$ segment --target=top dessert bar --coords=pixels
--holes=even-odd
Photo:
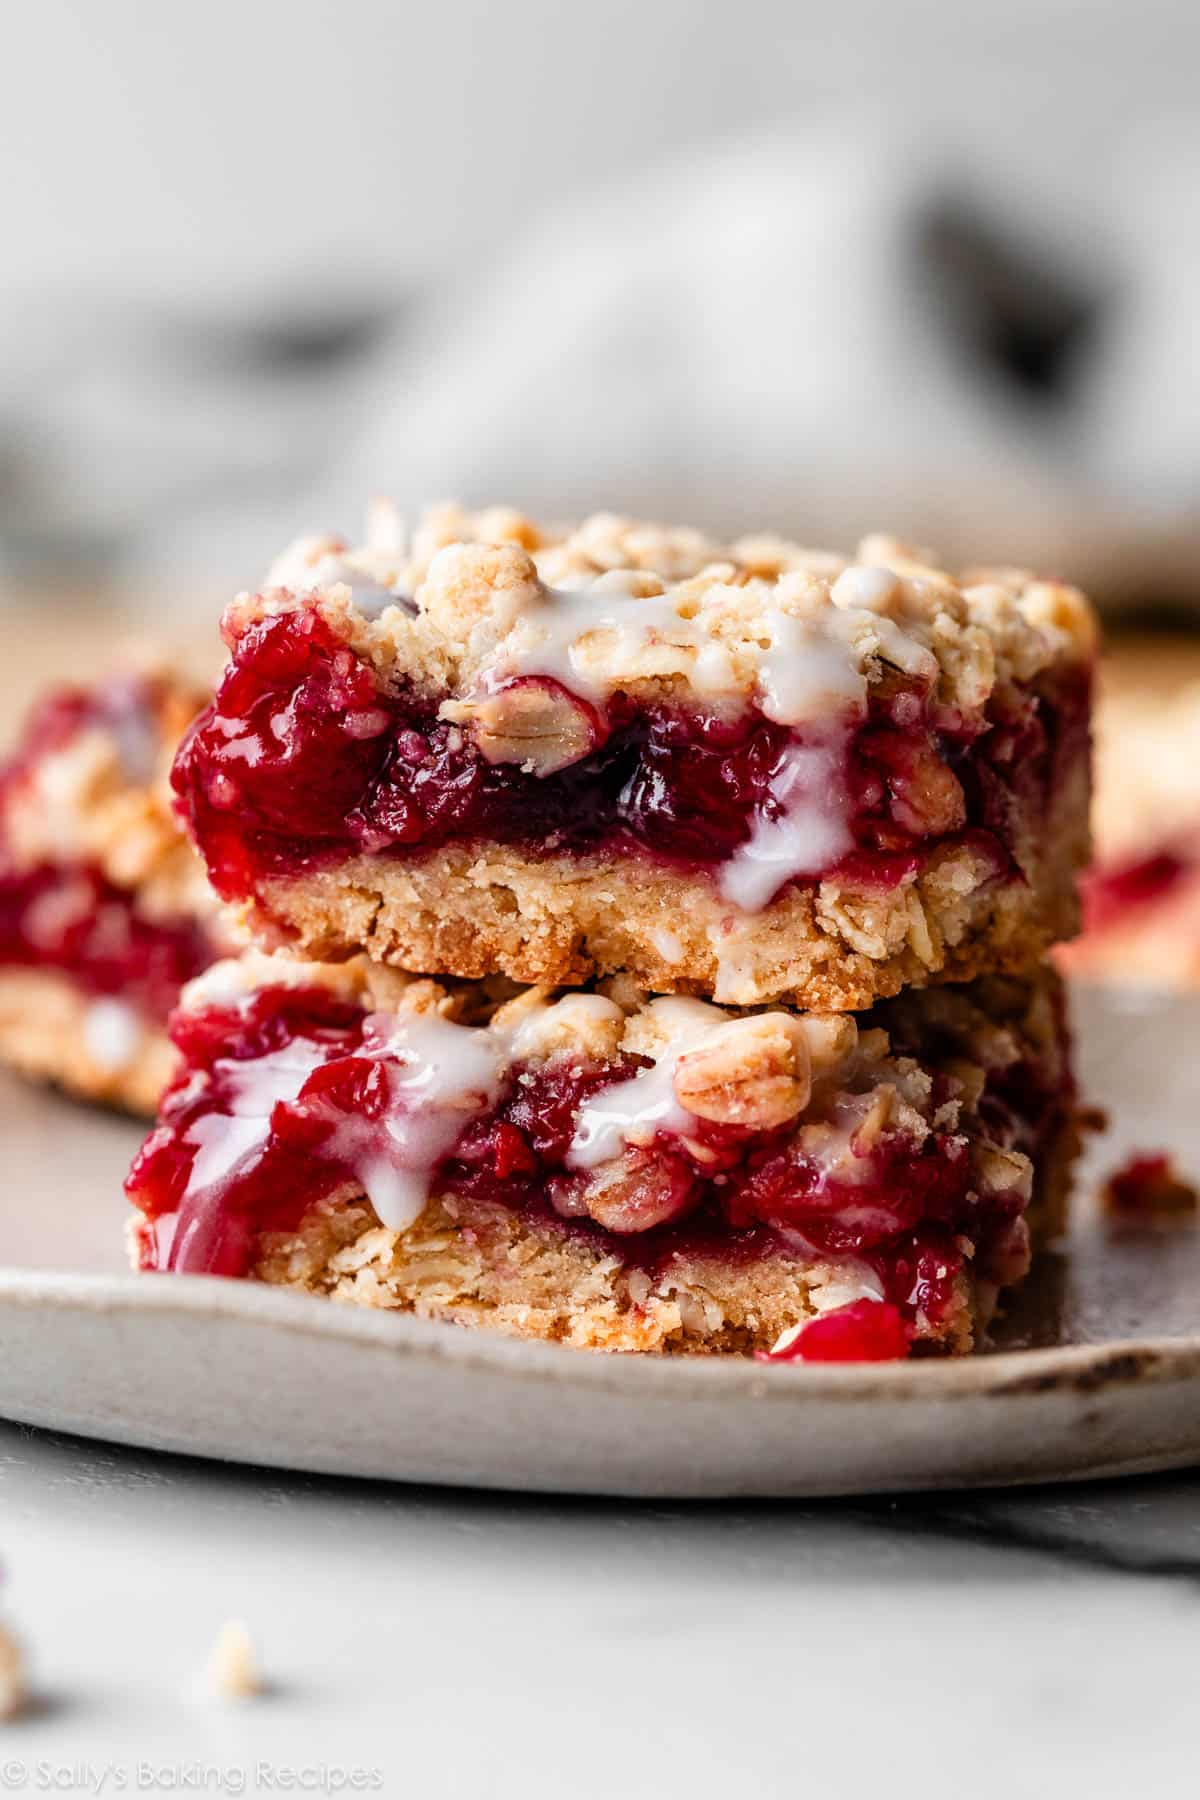
[[[765,537],[722,546],[697,533],[597,515],[573,531],[546,531],[511,511],[435,511],[408,540],[391,508],[375,508],[365,549],[351,551],[338,539],[303,540],[274,565],[264,591],[237,599],[223,621],[232,659],[211,705],[183,743],[173,779],[218,892],[241,905],[260,938],[324,960],[358,952],[413,971],[563,984],[622,970],[653,991],[711,994],[722,1004],[860,1008],[909,984],[1031,967],[1048,944],[1077,928],[1074,874],[1086,856],[1092,613],[1076,589],[1011,570],[983,570],[955,579],[892,539],[867,539],[852,562]]]

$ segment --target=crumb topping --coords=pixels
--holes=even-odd
[[[528,675],[552,678],[576,695],[598,702],[615,691],[680,697],[717,707],[755,701],[767,716],[792,725],[862,705],[867,691],[894,670],[932,684],[940,706],[976,714],[999,683],[1028,681],[1054,662],[1089,658],[1095,649],[1095,623],[1085,598],[1074,588],[1015,570],[976,570],[958,578],[937,567],[929,555],[881,535],[865,539],[853,560],[760,535],[721,545],[699,533],[600,513],[573,529],[546,529],[505,507],[472,514],[448,505],[427,514],[410,535],[387,505],[375,505],[364,547],[331,537],[300,540],[272,566],[263,592],[239,596],[225,617],[231,640],[262,617],[314,603],[334,631],[388,683],[402,681],[449,697],[447,716],[465,722],[503,686]]]

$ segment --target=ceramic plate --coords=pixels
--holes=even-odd
[[[1133,1147],[1175,1149],[1185,1170],[1200,1174],[1200,1103],[1192,1060],[1200,1039],[1200,1001],[1079,994],[1075,1004],[1084,1089],[1113,1113],[1113,1128],[1088,1154],[1073,1233],[1062,1253],[1045,1257],[987,1354],[959,1362],[770,1368],[739,1359],[620,1360],[342,1307],[232,1281],[137,1277],[122,1272],[120,1180],[139,1135],[136,1127],[5,1080],[0,1086],[4,1179],[0,1203],[0,1414],[21,1421],[142,1446],[309,1471],[558,1492],[681,1497],[818,1495],[1080,1478],[1175,1467],[1200,1460],[1200,1229],[1189,1223],[1135,1230],[1106,1227],[1091,1202],[1096,1177]]]

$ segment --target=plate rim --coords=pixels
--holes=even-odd
[[[1200,1335],[1114,1339],[1096,1344],[1055,1345],[955,1358],[852,1364],[765,1364],[743,1356],[647,1356],[592,1353],[566,1345],[512,1338],[493,1331],[378,1309],[364,1309],[315,1296],[214,1275],[164,1279],[129,1272],[109,1275],[0,1267],[0,1336],[6,1314],[49,1307],[87,1314],[150,1313],[228,1320],[307,1338],[329,1339],[404,1357],[419,1357],[552,1384],[581,1385],[591,1391],[709,1401],[721,1393],[769,1403],[772,1399],[913,1402],[981,1396],[1029,1397],[1060,1392],[1089,1393],[1133,1382],[1186,1382],[1200,1376]]]

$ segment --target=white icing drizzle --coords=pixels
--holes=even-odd
[[[184,986],[181,1003],[187,1011],[195,1011],[207,1007],[234,1008],[261,988],[269,986],[304,987],[316,986],[312,965],[284,954],[274,954],[248,949],[237,955],[218,960]]]
[[[350,579],[340,577],[344,584],[350,587],[352,603],[361,616],[369,620],[376,620],[390,607],[402,604],[405,597],[398,588],[387,588],[357,575]]]
[[[403,596],[399,586],[386,586],[372,578],[353,564],[339,558],[328,558],[311,573],[309,588],[327,588],[334,585],[344,585],[350,589],[352,604],[359,614],[369,620],[376,619],[389,607],[400,603]]]
[[[866,705],[867,681],[839,631],[825,620],[802,619],[773,608],[767,616],[772,639],[759,664],[760,705],[764,714],[775,722],[794,725],[848,711],[859,713]]]
[[[368,1195],[383,1224],[393,1230],[406,1230],[423,1211],[435,1165],[448,1152],[470,1118],[496,1101],[504,1059],[503,1042],[488,1030],[462,1026],[433,1015],[376,1014],[367,1019],[360,1056],[384,1060],[392,1104],[382,1121],[348,1117],[340,1122],[328,1141],[332,1155],[343,1162]],[[189,1197],[224,1183],[239,1166],[263,1151],[269,1137],[271,1112],[276,1102],[295,1100],[308,1077],[326,1060],[316,1042],[298,1037],[282,1049],[253,1060],[222,1059],[215,1068],[225,1087],[231,1116],[205,1115],[191,1126],[186,1140],[197,1147],[188,1185]]]
[[[937,680],[940,666],[932,650],[916,641],[893,620],[884,617],[874,619],[873,627],[879,639],[880,649],[887,660],[905,673],[930,681]]]
[[[223,1008],[235,1006],[253,991],[255,984],[252,973],[251,952],[244,958],[226,958],[212,964],[183,988],[182,1004],[190,1012],[209,1006]],[[284,966],[281,961],[281,980]]]
[[[519,677],[544,676],[601,708],[623,681],[680,676],[696,697],[715,705],[734,705],[744,697],[744,662],[753,664],[758,703],[766,719],[790,727],[823,726],[824,742],[794,746],[784,758],[771,790],[783,816],[754,821],[749,839],[717,872],[721,897],[750,915],[762,910],[791,879],[820,877],[853,847],[849,799],[842,772],[845,730],[866,711],[865,655],[876,651],[906,674],[933,681],[940,671],[936,655],[890,616],[906,595],[906,581],[892,569],[865,564],[842,568],[814,609],[765,604],[766,641],[726,643],[712,629],[711,603],[724,586],[719,569],[701,599],[694,580],[654,595],[641,593],[645,578],[634,571],[612,571],[557,587],[542,584],[518,615],[478,678],[484,692]],[[302,540],[275,563],[268,579],[302,593],[346,583],[358,612],[371,619],[404,596],[371,576],[404,540],[398,522],[389,514],[378,527],[378,544],[361,555],[349,553],[335,540]],[[783,592],[759,580],[764,599]]]
[[[615,1002],[601,995],[586,993],[568,993],[552,1003],[539,1005],[504,1035],[495,1025],[492,1034],[505,1039],[509,1060],[514,1061],[542,1053],[547,1043],[553,1043],[557,1032],[584,1042],[597,1031],[603,1034],[606,1027],[619,1026],[624,1016]]]
[[[538,599],[523,610],[486,675],[487,684],[524,675],[546,675],[598,705],[624,680],[681,674],[694,692],[707,699],[739,697],[742,690],[730,647],[708,628],[693,586],[647,595],[638,593],[639,576],[612,571],[603,576],[559,588],[544,586]],[[777,722],[794,725],[862,711],[868,691],[859,642],[869,644],[906,673],[932,679],[939,672],[935,655],[882,610],[904,584],[889,570],[854,566],[842,572],[832,590],[833,605],[814,612],[792,613],[779,606],[767,606],[768,643],[738,642],[739,655],[753,660],[763,714]]]
[[[857,642],[871,641],[903,672],[931,680],[938,672],[936,657],[883,611],[904,585],[892,571],[854,566],[837,577],[834,607],[799,615],[774,606],[766,611],[770,639],[756,649],[758,700],[765,717],[791,727],[820,724],[826,728],[824,742],[793,746],[784,756],[771,788],[782,816],[755,819],[749,839],[721,868],[716,879],[721,896],[748,914],[761,911],[790,879],[819,877],[853,848],[849,796],[842,773],[846,731],[866,710],[867,683]],[[609,575],[576,587],[544,590],[544,598],[523,614],[488,675],[489,680],[541,674],[601,705],[628,669],[644,675],[683,673],[693,692],[710,699],[732,698],[738,689],[729,649],[705,629],[702,616],[683,617],[678,592],[639,596],[634,578]],[[594,644],[595,633],[605,633],[605,643]]]
[[[625,583],[610,575],[575,587],[543,588],[543,597],[522,613],[516,630],[505,642],[494,673],[506,679],[519,675],[546,675],[594,703],[602,704],[631,667],[644,668],[647,651],[657,643],[663,648],[661,673],[686,671],[696,692],[715,695],[733,690],[733,668],[727,651],[694,621],[681,616],[673,592],[647,596],[636,593],[631,575]],[[602,632],[609,640],[602,657],[588,656],[587,639]],[[695,653],[681,659],[676,651]]]
[[[87,1055],[101,1069],[112,1071],[123,1069],[133,1062],[142,1043],[143,1028],[137,1011],[127,1003],[116,999],[101,999],[93,1002],[88,1006],[83,1023],[83,1042]]]
[[[653,1066],[598,1092],[581,1107],[566,1163],[572,1170],[588,1170],[619,1157],[627,1143],[649,1144],[658,1130],[665,1128],[685,1133],[692,1117],[675,1097],[673,1082],[679,1059],[705,1039],[727,1016],[705,1002],[686,998],[662,998],[651,1003],[649,1009],[666,1040],[656,1054]]]
[[[842,570],[833,583],[830,592],[830,597],[834,605],[842,609],[870,611],[877,614],[893,603],[901,585],[901,580],[893,570],[875,565],[852,565]]]
[[[390,585],[374,576],[359,557],[331,548],[319,555],[314,555],[312,540],[300,540],[281,555],[270,567],[266,580],[267,586],[286,588],[299,596],[325,590],[341,585],[350,588],[352,605],[365,619],[375,619],[390,606],[400,604],[404,597],[399,579]]]
[[[382,1114],[333,1114],[323,1149],[366,1192],[384,1227],[403,1232],[421,1215],[438,1168],[470,1121],[496,1106],[508,1070],[530,1053],[553,1054],[595,1034],[608,1039],[606,1053],[616,1049],[625,1022],[619,1006],[601,995],[568,994],[555,1003],[511,1010],[508,1022],[466,1027],[432,1013],[379,1012],[366,1016],[356,1059],[375,1062],[385,1081]],[[565,1162],[567,1169],[585,1173],[619,1158],[628,1145],[649,1147],[662,1129],[686,1137],[696,1121],[674,1091],[680,1058],[703,1045],[730,1015],[696,998],[666,997],[650,1002],[624,1043],[653,1057],[651,1065],[608,1085],[580,1105]],[[296,1101],[310,1076],[328,1061],[328,1043],[301,1036],[257,1059],[219,1059],[213,1069],[224,1107],[194,1120],[184,1139],[195,1150],[186,1199],[201,1202],[258,1159],[268,1145],[274,1105]],[[825,1138],[811,1153],[826,1168],[836,1168],[843,1180],[864,1182],[861,1212],[869,1221],[876,1210],[869,1159],[855,1157],[852,1145],[872,1098],[866,1091],[836,1110]],[[846,1218],[856,1217],[853,1205],[842,1202]],[[863,1297],[861,1285],[848,1298]]]
[[[822,745],[793,745],[782,755],[780,768],[771,784],[772,794],[783,810],[781,817],[773,820],[757,815],[749,839],[719,868],[718,885],[721,896],[750,914],[762,910],[784,884],[792,878],[821,875],[854,847],[843,775],[843,741]]]
[[[207,1115],[193,1122],[184,1140],[197,1148],[189,1174],[185,1198],[191,1199],[223,1184],[241,1165],[260,1153],[265,1146],[268,1134],[268,1117],[231,1117]]]
[[[437,1162],[450,1150],[469,1118],[495,1103],[505,1060],[504,1046],[490,1030],[459,1025],[433,1014],[410,1018],[376,1013],[367,1022],[363,1051],[403,1059],[398,1066],[389,1069],[389,1084],[395,1107],[385,1120],[388,1143],[383,1151],[368,1151],[357,1159],[355,1171],[383,1223],[393,1230],[404,1230],[418,1218],[428,1197],[430,1177]]]

